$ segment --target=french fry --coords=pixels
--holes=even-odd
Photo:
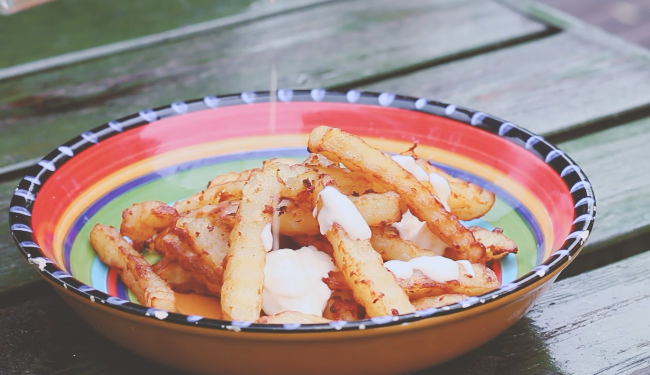
[[[397,283],[393,274],[384,267],[381,257],[372,247],[369,239],[363,240],[352,239],[338,223],[334,222],[332,227],[324,234],[332,246],[334,263],[339,269],[352,290],[355,300],[365,307],[367,313],[370,317],[406,314],[412,312],[416,309],[411,305],[407,296]],[[319,196],[320,192],[327,187],[332,187],[336,188],[336,184],[329,175],[321,175],[314,185],[313,200],[316,211],[319,216],[323,207],[323,203]]]
[[[351,291],[349,290],[344,290],[342,291],[333,291],[331,296],[327,303],[326,307],[323,313],[323,317],[330,320],[338,320],[353,321],[363,319],[365,316],[365,311],[364,307],[355,301]]]
[[[257,319],[257,323],[274,324],[293,324],[297,323],[304,324],[316,324],[327,323],[331,320],[315,315],[308,314],[292,311],[286,311],[270,316],[264,316]]]
[[[416,163],[428,173],[434,173],[443,177],[449,184],[451,193],[447,202],[453,215],[457,216],[461,220],[469,221],[483,216],[491,209],[495,202],[495,194],[483,189],[477,185],[452,176],[448,174],[444,171],[432,165],[423,159],[419,159],[414,153],[410,154],[416,159]],[[426,182],[424,184],[431,192],[435,194],[435,190],[430,183]]]
[[[184,213],[193,210],[195,210],[207,205],[215,205],[224,201],[236,199],[241,199],[243,186],[246,184],[246,181],[230,181],[217,185],[213,185],[206,189],[187,198],[180,200],[174,204],[174,208],[180,213]]]
[[[247,181],[253,173],[260,171],[259,167],[238,172],[229,172],[225,174],[219,175],[210,181],[207,186],[209,188],[213,186],[220,185],[228,182],[243,181]]]
[[[275,164],[252,176],[242,190],[242,201],[237,212],[237,222],[233,228],[230,239],[230,248],[228,253],[221,298],[222,309],[225,319],[248,321],[257,321],[260,315],[264,280],[264,270],[266,252],[261,237],[262,231],[266,225],[272,223],[273,213],[283,187],[278,177],[278,170],[290,168],[282,165]]]
[[[476,226],[473,226],[468,229],[474,234],[475,238],[485,246],[486,250],[486,257],[488,260],[499,259],[510,253],[517,253],[518,249],[517,244],[512,240],[508,238],[503,234],[503,230],[499,228],[495,228],[492,232],[484,228]],[[454,254],[444,254],[448,257],[453,257]]]
[[[152,269],[148,262],[124,240],[119,231],[113,227],[96,224],[91,231],[90,236],[91,245],[95,250],[102,262],[109,266],[119,269],[120,277],[129,289],[134,292],[141,304],[148,306],[173,312],[177,310],[173,291]]]
[[[340,162],[352,171],[360,172],[371,176],[384,185],[387,190],[391,190],[398,193],[415,216],[426,222],[430,230],[448,244],[459,259],[465,259],[475,262],[485,261],[485,249],[482,244],[477,241],[469,230],[462,225],[455,216],[445,210],[443,206],[426,187],[411,174],[381,151],[371,147],[360,138],[337,129],[324,126],[319,126],[312,131],[309,138],[308,149],[312,152],[320,153],[334,162]]]
[[[373,247],[382,257],[386,261],[394,260],[407,261],[420,256],[434,256],[438,254],[428,250],[422,249],[414,243],[410,241],[406,241],[401,238],[397,230],[388,226],[386,227],[372,227],[371,229],[373,234],[370,240]]]
[[[172,224],[179,216],[178,212],[172,207],[163,202],[155,201],[144,201],[146,202],[136,203],[122,211],[122,222],[120,228],[122,234],[129,237],[133,242],[133,247],[137,249],[141,249],[144,242],[150,239],[156,234],[160,232]]]
[[[328,277],[323,279],[323,280],[328,286],[332,291],[352,291],[346,280],[345,276],[339,271],[332,271],[328,273]]]
[[[419,310],[430,308],[437,308],[456,303],[470,297],[464,294],[453,293],[451,294],[444,294],[439,296],[427,297],[422,298],[412,301],[412,304]]]
[[[401,220],[400,199],[396,193],[392,192],[387,192],[382,194],[367,194],[359,196],[350,196],[349,198],[355,205],[369,226],[376,226],[392,224]],[[312,212],[312,204],[308,201],[301,202],[290,201],[281,209],[280,220],[280,233],[287,236],[308,235],[316,235],[320,234],[319,225]]]
[[[203,285],[207,290],[207,294],[219,296],[221,292],[223,277],[223,269],[221,265],[214,262],[211,256],[207,252],[198,249],[193,240],[193,236],[184,229],[176,227],[172,227],[159,234],[154,241],[154,246],[155,250],[165,255],[165,257],[175,261],[184,269],[192,274],[196,281]]]
[[[443,283],[439,283],[432,280],[419,270],[415,270],[412,277],[408,279],[397,279],[398,283],[406,292],[411,300],[433,296],[438,296],[443,294],[456,293],[472,296],[483,294],[491,290],[496,288],[500,285],[496,276],[493,271],[482,264],[472,264],[475,275],[471,276],[465,270],[463,266],[460,266],[460,275],[458,280],[454,280]]]
[[[410,304],[409,299],[396,281],[395,277],[384,267],[380,256],[372,247],[369,240],[352,240],[336,222],[326,235],[333,247],[335,264],[340,269],[353,292],[355,299],[364,306],[368,315],[372,317],[380,316],[405,314],[415,311],[414,307]]]
[[[177,262],[171,259],[171,257],[163,257],[161,260],[152,266],[153,271],[164,280],[175,292],[184,293],[196,293],[205,295],[209,293],[206,287],[195,279],[192,273],[183,269]]]

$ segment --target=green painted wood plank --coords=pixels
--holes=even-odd
[[[215,30],[201,35],[12,80],[0,81],[0,167],[42,155],[60,143],[94,126],[139,110],[166,104],[182,99],[250,90],[268,89],[272,64],[278,69],[278,87],[333,86],[390,72],[516,39],[537,37],[546,27],[494,3],[482,0],[412,0],[396,2],[391,0],[340,1],[260,20],[244,25]]]
[[[8,219],[9,202],[13,195],[13,192],[18,182],[17,180],[0,183],[0,297],[4,294],[26,286],[40,280],[41,278],[38,272],[31,268],[18,252],[10,234]]]
[[[647,312],[650,308],[650,276],[647,271],[650,266],[650,251],[631,259],[555,283],[524,318],[493,341],[467,355],[437,367],[419,372],[416,375],[441,374],[471,374],[478,375],[501,374],[529,374],[533,375],[566,374],[646,374],[650,365],[650,327],[645,323]],[[151,373],[173,375],[180,374],[141,359],[103,338],[78,318],[53,292],[48,292],[40,297],[0,308],[0,373],[76,375],[83,374],[107,375]]]
[[[278,3],[297,2],[290,0],[278,0],[273,5],[267,0],[149,0],[127,1],[75,0],[58,0],[9,16],[0,17],[0,30],[3,46],[0,50],[0,68],[7,67],[32,61],[161,32],[184,26],[241,13],[267,8]]]
[[[650,212],[647,208],[650,204],[650,163],[646,162],[650,159],[650,119],[646,118],[621,126],[605,130],[570,141],[559,144],[559,147],[569,154],[581,167],[590,179],[596,195],[598,211],[593,233],[584,252],[591,252],[609,245],[613,245],[631,237],[650,233]]]
[[[0,68],[0,80],[12,78],[52,69],[71,64],[76,64],[106,56],[124,52],[191,36],[221,28],[243,23],[320,4],[331,0],[280,0],[269,2],[262,0],[257,0],[244,11],[234,14],[202,22],[181,26],[177,28],[134,38],[61,54],[4,68]],[[220,4],[219,9],[227,12],[233,9],[225,4]],[[105,35],[112,36],[116,33],[107,30]],[[137,12],[132,12],[132,16],[139,16]],[[46,24],[46,27],[51,27],[51,22]],[[249,4],[249,0],[243,3],[243,5]],[[77,35],[86,35],[81,32]],[[106,22],[100,24],[105,26]],[[123,5],[128,3],[119,3]]]
[[[604,118],[646,107],[650,104],[650,64],[638,57],[626,55],[605,45],[572,33],[561,33],[550,37],[463,60],[435,67],[366,86],[368,90],[393,92],[436,99],[480,110],[508,120],[543,135],[557,135],[580,128],[584,128]]]

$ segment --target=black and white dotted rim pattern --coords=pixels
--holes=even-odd
[[[135,303],[111,296],[81,282],[62,270],[43,255],[38,245],[34,242],[31,224],[31,212],[40,188],[61,166],[84,150],[122,132],[169,117],[207,109],[266,102],[270,100],[269,92],[247,92],[219,97],[207,96],[201,99],[175,103],[154,109],[147,109],[135,114],[112,121],[84,133],[53,150],[28,171],[15,190],[9,209],[10,228],[14,240],[24,257],[40,271],[42,275],[71,292],[97,303],[125,312],[178,324],[239,332],[300,332],[362,330],[408,323],[465,310],[500,299],[528,286],[545,280],[549,274],[566,266],[583,247],[593,228],[596,209],[594,192],[588,179],[579,166],[562,151],[538,136],[516,125],[486,114],[448,104],[421,98],[415,98],[386,93],[375,93],[352,90],[346,92],[328,91],[324,89],[301,90],[279,89],[276,96],[281,102],[335,102],[388,107],[421,112],[458,121],[460,126],[471,126],[499,136],[524,148],[541,159],[561,177],[569,188],[574,204],[574,220],[571,231],[562,247],[531,272],[486,294],[470,298],[448,306],[417,311],[407,315],[378,317],[354,322],[336,321],[326,324],[308,325],[294,324],[270,325],[247,322],[216,320],[194,315],[189,316],[146,307]]]

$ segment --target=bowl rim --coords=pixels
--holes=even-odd
[[[500,300],[536,283],[547,280],[558,270],[563,269],[582,249],[593,229],[596,211],[595,195],[588,179],[579,166],[561,150],[537,135],[519,126],[485,113],[438,101],[393,94],[354,90],[340,91],[317,88],[309,90],[278,89],[273,95],[268,91],[250,91],[216,97],[212,95],[146,110],[108,122],[76,137],[53,150],[28,171],[16,188],[9,207],[9,220],[12,236],[23,257],[38,269],[42,276],[68,291],[97,303],[134,315],[189,326],[240,332],[287,332],[294,333],[359,330],[404,324],[463,311]],[[41,186],[62,165],[76,154],[103,140],[129,129],[147,125],[161,119],[201,110],[230,106],[269,102],[275,96],[280,102],[334,102],[387,107],[419,112],[447,119],[491,133],[516,144],[540,158],[558,174],[568,187],[574,203],[574,214],[572,227],[561,248],[553,253],[530,272],[487,293],[439,308],[431,308],[404,315],[379,317],[350,322],[337,321],[321,324],[260,324],[249,322],[220,320],[159,310],[111,296],[83,283],[60,268],[43,254],[34,240],[31,222],[31,212]]]

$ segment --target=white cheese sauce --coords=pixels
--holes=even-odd
[[[335,222],[342,227],[351,239],[358,240],[367,240],[371,238],[372,233],[370,228],[357,208],[349,198],[334,187],[327,186],[319,193],[318,197],[322,203],[322,207],[318,213],[317,218],[320,228],[321,234],[326,234],[332,227]]]
[[[417,269],[426,275],[430,279],[439,283],[444,283],[453,280],[458,280],[460,275],[459,264],[453,260],[440,256],[421,256],[410,260],[406,262],[397,260],[386,261],[383,266],[393,273],[397,279],[408,279],[413,276],[413,272]]]
[[[266,314],[271,315],[286,311],[292,311],[321,316],[331,295],[331,291],[323,279],[328,277],[329,272],[338,270],[328,255],[319,251],[314,246],[307,246],[295,251],[290,249],[280,249],[267,253],[264,271],[264,281],[262,309]]]
[[[414,158],[410,156],[402,155],[395,155],[391,158],[400,165],[404,169],[409,172],[420,181],[429,181],[429,177],[425,170],[417,164]]]
[[[451,188],[448,181],[441,175],[434,173],[427,174],[427,173],[422,167],[418,165],[416,161],[413,157],[405,155],[395,155],[391,158],[400,165],[404,169],[413,175],[417,180],[430,182],[435,192],[435,196],[443,205],[446,210],[451,211],[448,202],[451,193]]]
[[[398,230],[401,239],[413,242],[422,249],[429,250],[438,255],[443,255],[447,247],[447,244],[429,230],[425,222],[421,221],[410,212],[408,209],[402,216],[401,222],[394,223],[390,225]]]
[[[261,239],[263,246],[264,250],[267,252],[271,251],[273,247],[273,235],[271,229],[271,223],[267,223],[264,227],[261,233]]]
[[[466,274],[470,277],[475,277],[475,272],[470,262],[466,260],[455,261],[441,256],[421,256],[410,260],[406,262],[397,260],[388,261],[384,263],[384,267],[394,274],[397,279],[408,279],[413,276],[414,270],[419,270],[430,279],[436,282],[441,283],[454,280],[458,280],[460,276],[460,267],[462,266]]]

